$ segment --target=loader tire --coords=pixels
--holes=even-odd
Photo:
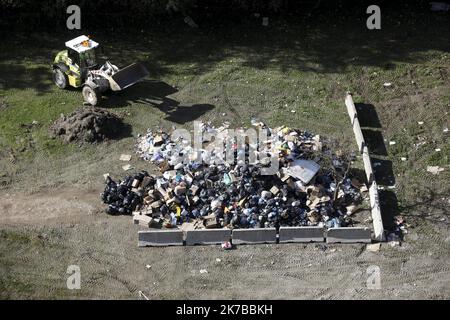
[[[101,95],[98,89],[97,88],[93,88],[87,85],[83,87],[82,92],[83,98],[85,102],[93,106],[97,105],[101,98]]]
[[[57,87],[61,88],[59,89],[64,89],[67,87],[68,83],[68,78],[66,74],[59,68],[55,68],[54,70],[53,68],[53,80]]]

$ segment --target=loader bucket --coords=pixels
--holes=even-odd
[[[116,91],[122,90],[138,82],[150,74],[143,64],[138,63],[134,63],[130,65],[118,71],[118,72],[111,76],[111,90]]]

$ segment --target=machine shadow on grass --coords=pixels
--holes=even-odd
[[[388,155],[382,132],[382,127],[375,107],[371,104],[355,103],[361,128],[367,147],[368,147],[376,182],[380,186],[386,187],[395,185],[395,176],[393,170],[392,162],[386,158]],[[385,230],[392,230],[394,227],[394,217],[399,213],[398,200],[395,192],[388,190],[379,190],[379,195],[380,207]]]
[[[166,114],[165,120],[181,124],[193,121],[197,119],[210,110],[214,109],[214,105],[208,104],[181,104],[179,101],[166,97],[177,92],[177,89],[162,81],[151,80],[147,80],[136,84],[133,86],[128,88],[123,92],[117,92],[106,96],[101,103],[101,107],[110,108],[117,108],[130,106],[135,103],[139,103],[151,106],[157,108]]]
[[[133,137],[132,131],[132,127],[130,124],[123,122],[122,123],[118,129],[112,132],[108,139],[109,140],[115,141],[127,138]]]

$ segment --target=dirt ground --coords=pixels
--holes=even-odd
[[[348,245],[304,244],[242,245],[231,251],[224,251],[218,246],[147,248],[137,248],[137,232],[140,227],[133,225],[130,216],[107,216],[98,197],[101,185],[96,191],[73,188],[55,188],[30,194],[2,192],[0,200],[1,249],[0,264],[0,298],[98,298],[139,299],[139,290],[151,299],[231,299],[235,298],[258,299],[408,299],[448,299],[450,295],[449,251],[450,241],[448,230],[444,226],[423,224],[420,229],[411,229],[407,236],[408,241],[395,248],[383,243],[379,252],[369,252],[363,244]],[[65,283],[70,275],[66,273],[68,265],[79,265],[81,274],[81,290],[68,290]],[[380,270],[381,289],[371,289],[367,287],[369,266],[378,266]],[[206,269],[208,273],[200,273],[200,269]]]

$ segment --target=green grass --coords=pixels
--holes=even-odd
[[[42,298],[51,299],[68,297],[68,290],[63,286],[65,283],[63,278],[50,276],[51,273],[62,274],[66,270],[55,270],[48,267],[48,260],[46,265],[42,263],[42,255],[51,254],[55,257],[62,257],[62,252],[68,250],[62,243],[62,231],[54,229],[29,230],[9,229],[4,229],[0,231],[0,250],[2,253],[0,256],[0,299],[25,299]],[[70,292],[71,298],[76,298],[78,292]],[[41,277],[45,278],[45,281],[36,280]],[[48,238],[42,237],[46,233]]]

